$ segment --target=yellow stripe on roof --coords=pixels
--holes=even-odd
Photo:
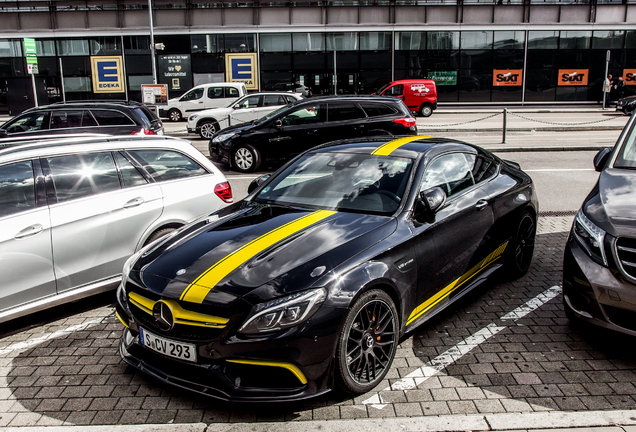
[[[411,142],[418,139],[433,138],[430,136],[410,136],[408,137],[404,137],[393,140],[386,143],[374,150],[371,154],[373,155],[386,156],[390,155],[393,151],[403,145]]]
[[[335,211],[319,210],[294,220],[259,237],[238,249],[217,262],[203,273],[185,289],[180,298],[182,300],[201,304],[213,287],[241,265],[266,249],[292,235],[336,213]]]

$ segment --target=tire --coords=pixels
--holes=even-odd
[[[390,368],[395,355],[398,341],[398,316],[397,311],[392,300],[386,292],[379,290],[372,290],[363,294],[352,306],[347,316],[338,344],[336,355],[337,370],[336,375],[339,388],[347,394],[363,394],[374,388],[386,375]]]
[[[176,229],[174,228],[162,228],[152,233],[147,239],[144,244],[144,246],[145,246],[149,244],[170,233]]]
[[[429,117],[432,115],[433,111],[432,106],[429,104],[423,104],[420,108],[419,112],[421,116],[425,117]]]
[[[257,170],[261,163],[260,153],[251,145],[245,144],[246,145],[241,145],[232,152],[232,167],[238,171],[243,172],[251,172]]]
[[[174,108],[169,110],[168,115],[169,120],[173,122],[177,122],[182,120],[182,116],[181,112],[177,109]]]
[[[197,128],[200,136],[205,139],[211,139],[214,134],[218,131],[218,127],[215,121],[209,120],[205,120],[199,124],[198,128]]]
[[[521,215],[519,219],[509,247],[510,248],[504,264],[508,276],[512,279],[516,279],[524,275],[528,270],[531,264],[534,249],[536,233],[536,221],[534,216],[528,211],[524,211]]]

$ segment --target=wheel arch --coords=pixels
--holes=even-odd
[[[210,121],[218,125],[220,123],[215,118],[211,117],[206,117],[198,120],[196,126],[197,129],[200,128],[201,124],[205,121]]]
[[[158,225],[154,225],[148,228],[141,237],[136,247],[136,251],[142,248],[145,243],[150,236],[157,232],[161,230],[170,228],[175,229],[181,228],[185,223],[174,221],[169,222],[165,222]]]

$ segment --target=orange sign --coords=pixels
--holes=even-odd
[[[588,85],[588,69],[560,69],[558,73],[558,86],[583,86]]]
[[[517,69],[515,70],[493,70],[493,86],[522,86],[522,79],[523,69]]]
[[[624,69],[623,72],[623,78],[625,82],[626,85],[636,85],[636,69]]]

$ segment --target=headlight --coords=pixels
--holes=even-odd
[[[193,121],[199,117],[201,115],[195,114],[193,115],[191,115],[188,119],[189,121]]]
[[[607,262],[604,249],[604,239],[606,232],[597,226],[585,216],[582,210],[579,210],[575,219],[573,226],[574,237],[581,246],[593,260],[602,265],[607,266]]]
[[[254,306],[250,315],[238,331],[245,334],[256,334],[266,332],[275,331],[295,326],[309,319],[318,309],[326,297],[326,290],[322,288],[293,294]]]
[[[213,138],[212,141],[215,143],[226,141],[237,135],[235,132],[229,132],[231,133],[227,133],[221,134]]]

